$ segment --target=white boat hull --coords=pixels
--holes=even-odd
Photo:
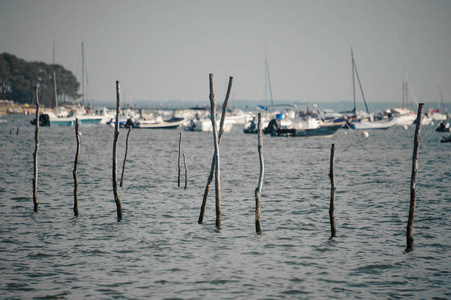
[[[175,118],[173,119],[165,121],[139,119],[136,123],[134,127],[138,128],[149,129],[174,129],[178,127],[184,123],[186,121],[185,118]]]
[[[386,120],[372,121],[351,122],[347,123],[348,127],[355,130],[362,130],[383,129],[387,129],[392,127],[397,124],[397,119],[395,118],[391,118]]]
[[[417,117],[416,115],[403,115],[398,117],[397,116],[397,121],[396,125],[401,126],[408,126],[413,124]]]
[[[184,124],[184,127],[183,125],[185,131],[200,131],[209,132],[213,130],[212,124],[211,120],[193,120],[189,122]],[[227,121],[224,122],[224,127],[223,128],[224,132],[229,132],[232,130],[234,122],[225,120]],[[218,120],[216,123],[218,127],[218,129],[220,124]]]

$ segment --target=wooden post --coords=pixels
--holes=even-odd
[[[202,224],[205,211],[210,188],[215,170],[215,155],[213,155],[211,167],[208,179],[207,180],[207,184],[204,192],[203,201],[201,207],[201,209],[198,221],[199,224]],[[223,128],[225,120],[227,109],[230,94],[233,81],[233,77],[229,77],[229,83],[227,92],[226,97],[223,104],[222,110],[222,114],[220,123],[220,127],[218,141],[218,145],[219,145],[222,139],[223,131],[224,133]]]
[[[184,189],[186,190],[187,189],[188,177],[188,172],[187,168],[186,159],[185,153],[183,153],[184,164],[185,170],[185,185]]]
[[[414,241],[413,236],[413,227],[415,214],[416,198],[416,184],[418,168],[418,158],[420,142],[421,127],[422,115],[423,115],[424,103],[420,103],[417,114],[417,119],[418,121],[416,125],[414,141],[414,146],[412,164],[412,171],[410,189],[410,204],[408,221],[406,234],[406,238],[407,244],[406,251],[408,252],[413,250],[413,245]]]
[[[331,184],[330,205],[329,211],[330,221],[331,231],[331,235],[330,239],[337,236],[336,235],[335,219],[334,215],[335,195],[336,189],[334,175],[334,160],[335,144],[331,144],[330,165],[330,171],[329,176]]]
[[[125,170],[125,166],[128,152],[129,144],[129,139],[130,133],[132,129],[132,126],[130,126],[127,135],[126,142],[126,146],[125,155],[123,163],[121,176],[120,187],[122,187],[123,183],[124,174]]]
[[[218,135],[218,131],[216,121],[216,104],[214,90],[214,85],[213,74],[209,73],[210,89],[210,97],[209,95],[210,101],[211,110],[210,112],[213,131],[215,163],[215,185],[216,207],[216,227],[220,229],[221,219],[221,198],[220,175],[220,161],[219,150]]]
[[[77,145],[75,159],[73,172],[74,184],[74,205],[73,209],[74,213],[75,216],[79,216],[78,205],[78,179],[77,174],[79,158],[80,144],[80,140],[79,125],[80,123],[78,118],[76,118],[76,125],[75,130]]]
[[[112,173],[113,189],[114,197],[117,209],[117,216],[119,222],[122,218],[122,207],[118,192],[117,185],[117,145],[119,134],[119,126],[120,104],[120,82],[116,81],[117,104],[116,111],[116,116],[115,129],[113,149],[113,162]]]
[[[210,189],[214,173],[215,169],[215,157],[213,154],[213,157],[210,171],[209,176],[207,180],[207,184],[205,188],[202,205],[201,204],[201,209],[198,221],[198,224],[202,224],[203,223],[203,219],[206,207],[206,205]]]
[[[179,144],[179,148],[178,165],[178,187],[180,187],[181,173],[181,149],[182,137],[182,133],[180,132]]]
[[[34,168],[33,189],[33,194],[34,212],[38,212],[38,207],[39,203],[37,197],[37,192],[38,170],[38,160],[39,138],[39,128],[40,130],[39,123],[40,107],[39,100],[39,96],[38,94],[39,90],[38,86],[35,87],[36,105],[36,114],[35,135],[35,148],[33,156],[34,160]]]
[[[262,144],[262,118],[261,113],[258,113],[258,149],[260,165],[260,173],[258,185],[256,189],[255,188],[256,210],[255,219],[256,231],[259,235],[260,234],[262,233],[261,229],[260,216],[260,206],[261,208],[260,202],[262,186],[263,182],[264,172],[264,165]]]
[[[226,96],[224,102],[222,106],[222,113],[220,123],[219,135],[219,139],[218,143],[219,143],[222,137],[224,131],[223,127],[224,128],[225,119],[227,111],[228,103],[231,91],[233,81],[233,77],[229,77],[229,82],[227,91]]]

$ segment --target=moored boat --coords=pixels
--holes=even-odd
[[[395,109],[391,109],[391,114],[397,118],[397,120],[396,125],[401,126],[409,126],[413,124],[417,117],[417,115],[412,111],[406,108],[393,108]]]
[[[258,132],[258,125],[256,122],[256,117],[252,117],[251,119],[246,121],[243,127],[243,132],[246,134],[257,134]],[[262,117],[262,128],[266,128],[268,126],[269,122],[265,117]]]
[[[183,124],[183,127],[185,131],[203,131],[207,132],[213,130],[212,123],[212,122],[209,116],[205,116],[203,119],[196,118],[190,121]],[[234,121],[227,120],[227,117],[224,122],[224,126],[223,128],[224,132],[229,132],[231,131],[234,124]],[[219,121],[216,121],[216,123],[219,127]]]
[[[342,128],[346,122],[345,118],[326,120],[322,117],[322,114],[316,105],[317,110],[316,112],[307,109],[307,111],[299,111],[295,113],[296,117],[284,121],[282,114],[278,114],[275,119],[271,120],[263,132],[272,136],[281,136],[304,137],[332,137],[338,129]]]
[[[71,115],[67,117],[58,117],[52,112],[47,112],[42,114],[41,114],[39,118],[40,126],[45,127],[60,126],[67,127],[76,126],[76,119],[78,119],[81,126],[91,125],[92,126],[99,125],[103,118],[99,116],[87,115]],[[35,124],[36,120],[34,120],[30,123]]]
[[[436,110],[429,110],[427,114],[432,120],[439,121],[445,121],[447,119],[447,115],[443,113],[440,113],[439,109],[434,109]]]
[[[158,116],[158,117],[150,119],[146,119],[142,118],[138,119],[135,124],[134,127],[138,128],[147,129],[175,129],[184,123],[187,120],[183,117],[177,117],[173,116],[172,118],[165,120],[160,116]]]
[[[277,135],[280,136],[307,137],[331,137],[341,128],[342,128],[345,123],[344,119],[340,120],[338,119],[331,122],[319,123],[317,127],[311,128],[281,128],[277,131]]]
[[[451,132],[451,128],[450,123],[446,122],[447,121],[442,121],[436,128],[436,132]]]
[[[409,106],[409,93],[410,89],[408,81],[406,75],[406,79],[403,81],[402,104],[401,108],[395,108],[388,111],[388,113],[396,117],[397,117],[397,121],[396,125],[401,126],[408,126],[412,125],[415,121],[417,117],[417,114],[408,108]]]
[[[358,73],[355,61],[353,56],[353,52],[351,48],[352,66],[353,90],[354,107],[353,111],[354,115],[347,120],[347,127],[356,130],[387,129],[397,124],[397,118],[392,116],[387,117],[375,118],[373,114],[370,114],[366,101],[361,82]],[[355,74],[357,78],[362,96],[368,116],[367,118],[358,118],[356,111],[356,103],[355,80]]]
[[[451,142],[451,135],[448,137],[443,137],[441,141],[439,142],[443,143],[446,143]]]
[[[385,130],[383,129],[388,129],[392,127],[397,124],[397,120],[395,116],[390,118],[378,120],[366,119],[362,119],[355,121],[349,121],[349,119],[346,123],[349,128],[356,130],[365,130],[380,129]]]

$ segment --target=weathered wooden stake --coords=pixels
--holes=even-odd
[[[75,216],[79,216],[78,203],[78,179],[77,174],[79,158],[80,144],[80,138],[79,125],[80,123],[78,118],[76,118],[76,123],[75,132],[77,144],[77,146],[74,165],[73,173],[74,183],[74,208],[73,206],[74,214]]]
[[[215,161],[215,155],[213,155],[211,167],[209,176],[207,180],[207,184],[204,192],[203,201],[201,207],[201,209],[198,221],[199,224],[202,224],[207,202],[208,197],[215,169],[216,162]],[[227,109],[230,94],[233,81],[233,77],[229,77],[229,83],[227,92],[223,105],[222,110],[222,114],[220,123],[220,127],[218,141],[218,145],[220,144],[224,130],[223,129],[224,126]]]
[[[210,89],[210,99],[211,113],[210,111],[213,131],[214,145],[215,153],[214,151],[215,159],[215,185],[216,207],[216,227],[220,229],[221,219],[221,197],[220,174],[220,159],[219,150],[218,135],[218,131],[216,121],[216,104],[214,90],[214,85],[213,74],[209,73]]]
[[[263,146],[262,137],[262,118],[261,113],[258,113],[258,149],[260,165],[260,173],[258,185],[256,189],[255,188],[256,210],[255,219],[256,231],[258,234],[262,234],[260,219],[260,206],[261,208],[260,202],[262,186],[263,182],[264,172],[264,164],[263,153],[262,144]]]
[[[130,126],[127,134],[126,143],[126,147],[124,159],[123,163],[121,176],[120,187],[122,187],[123,183],[124,174],[125,170],[125,166],[128,152],[129,144],[129,139],[130,133],[132,129],[132,126]]]
[[[184,164],[185,170],[185,185],[184,189],[186,190],[187,189],[188,177],[188,172],[187,168],[186,159],[185,153],[183,153]]]
[[[116,81],[117,104],[116,111],[115,133],[114,137],[113,152],[113,162],[112,173],[113,189],[114,197],[117,209],[117,216],[119,222],[122,218],[122,207],[118,192],[117,185],[117,145],[119,134],[119,126],[120,104],[120,82]]]
[[[38,170],[38,159],[39,137],[39,122],[40,108],[38,92],[39,92],[39,89],[36,85],[35,89],[36,103],[36,114],[35,135],[35,148],[33,156],[34,158],[34,168],[33,189],[33,194],[34,212],[38,212],[38,207],[39,203],[37,197],[37,192]]]
[[[178,165],[178,187],[180,187],[181,175],[181,149],[182,137],[182,133],[180,132],[179,144],[179,148]]]
[[[417,122],[415,131],[414,144],[412,164],[412,171],[410,189],[410,204],[408,221],[406,234],[406,238],[407,244],[406,251],[408,252],[413,250],[413,245],[414,241],[413,236],[413,227],[415,214],[416,198],[416,184],[418,168],[418,158],[420,142],[421,128],[421,124],[424,106],[424,103],[420,103],[417,114]]]
[[[337,236],[336,235],[335,219],[334,214],[335,198],[335,194],[336,190],[334,175],[334,160],[335,144],[331,144],[330,165],[330,171],[329,176],[331,184],[330,205],[329,211],[330,221],[331,231],[331,235],[330,239]]]

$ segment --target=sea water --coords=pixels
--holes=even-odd
[[[406,253],[406,227],[409,209],[413,146],[415,128],[394,127],[384,131],[369,131],[369,138],[362,138],[360,132],[340,129],[332,138],[311,138],[263,137],[264,175],[261,203],[261,235],[255,234],[255,196],[260,170],[256,135],[245,135],[240,125],[224,135],[220,147],[220,163],[222,216],[221,229],[215,226],[215,195],[213,182],[203,224],[197,223],[213,154],[213,136],[211,132],[183,132],[179,129],[171,130],[133,129],[130,135],[123,187],[118,188],[123,210],[123,219],[118,223],[112,187],[112,156],[114,129],[106,126],[82,127],[78,176],[79,217],[73,217],[73,175],[76,141],[74,127],[41,128],[38,158],[38,190],[39,212],[33,212],[32,196],[34,129],[29,123],[31,117],[9,117],[7,123],[0,123],[0,293],[2,298],[39,299],[144,299],[148,298],[165,299],[387,299],[392,298],[451,299],[451,144],[439,142],[443,134],[434,132],[436,126],[423,126],[421,132],[413,251]],[[335,158],[336,204],[335,211],[337,237],[330,240],[329,208],[330,194],[330,147],[336,143]],[[181,187],[177,184],[180,131],[187,165],[187,189],[185,189],[185,170],[182,158]],[[121,176],[127,131],[121,128],[118,145],[118,181]]]

